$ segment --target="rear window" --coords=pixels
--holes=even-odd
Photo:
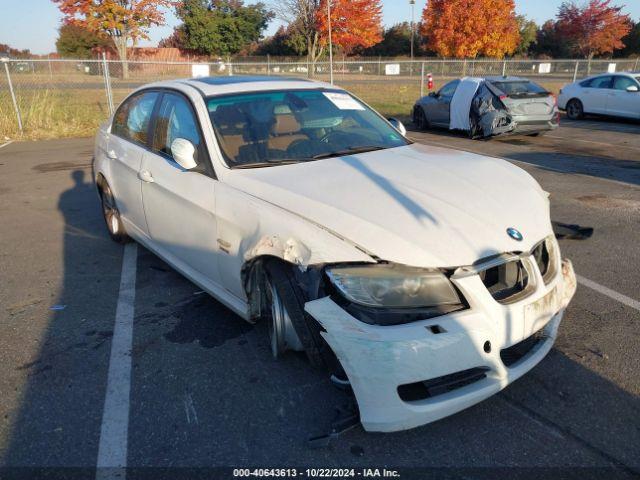
[[[544,96],[551,95],[548,91],[539,85],[529,81],[502,81],[498,82],[492,82],[494,86],[506,94],[507,96],[516,98],[519,97]]]

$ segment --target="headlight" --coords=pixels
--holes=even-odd
[[[440,271],[419,269],[395,265],[372,265],[368,266],[358,266],[336,267],[327,270],[327,274],[333,284],[346,299],[361,306],[379,308],[393,308],[398,309],[461,306],[462,302],[460,297],[450,280]]]

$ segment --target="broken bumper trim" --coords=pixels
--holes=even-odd
[[[488,314],[480,307],[410,324],[384,327],[365,324],[352,317],[328,297],[308,302],[304,307],[324,328],[323,336],[335,352],[349,378],[358,402],[362,424],[367,431],[389,432],[412,428],[441,419],[471,406],[498,392],[538,364],[551,349],[566,307],[575,290],[575,277],[570,262],[564,261],[561,275],[545,291],[516,305],[508,306],[514,311],[525,311],[524,305],[539,300],[555,288],[560,290],[557,310],[544,319],[538,318],[535,325],[544,325],[524,337],[542,330],[541,339],[515,363],[507,368],[500,356],[501,351],[524,339],[506,340],[504,320]],[[403,402],[398,393],[399,386],[441,377],[474,368],[486,368],[485,377],[456,389],[421,400]],[[487,341],[491,347],[487,350]]]

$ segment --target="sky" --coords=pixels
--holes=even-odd
[[[55,41],[57,37],[57,30],[60,24],[61,16],[56,6],[49,0],[0,0],[0,42],[19,49],[28,49],[37,54],[46,54],[55,51]],[[516,0],[517,13],[524,14],[540,24],[549,19],[554,17],[562,0]],[[408,0],[383,0],[383,21],[386,27],[411,18],[411,10]],[[141,46],[156,45],[159,40],[169,35],[178,21],[171,11],[166,14],[167,26],[153,28],[150,32],[151,41],[141,42]],[[624,9],[636,21],[640,20],[640,0],[614,0],[615,5],[626,5]],[[426,0],[416,0],[415,16],[418,20]],[[278,27],[279,21],[273,21],[266,32],[267,35],[274,33]],[[268,4],[278,0],[262,0]],[[246,3],[255,3],[255,0],[246,0]]]

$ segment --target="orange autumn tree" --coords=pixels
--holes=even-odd
[[[123,66],[123,77],[128,77],[127,52],[127,47],[130,41],[134,44],[141,39],[148,39],[148,29],[152,26],[162,25],[164,21],[164,15],[160,8],[169,8],[178,3],[174,0],[53,0],[63,14],[65,23],[80,26],[99,35],[108,36],[113,42]]]
[[[520,38],[514,0],[428,0],[423,12],[420,33],[427,40],[426,47],[442,57],[471,58],[482,56],[501,58],[514,52],[519,44]]]
[[[328,42],[327,1],[331,1],[331,17],[332,43],[341,47],[348,56],[357,48],[367,48],[380,42],[383,36],[381,0],[321,0],[317,13],[317,28],[321,36],[321,43],[326,46]]]
[[[560,6],[558,14],[557,28],[561,35],[567,40],[568,46],[572,53],[581,55],[587,58],[593,58],[594,55],[611,53],[616,49],[624,48],[623,38],[631,31],[632,25],[631,18],[621,12],[623,7],[610,6],[612,0],[591,0],[581,7],[574,2],[565,2]]]

